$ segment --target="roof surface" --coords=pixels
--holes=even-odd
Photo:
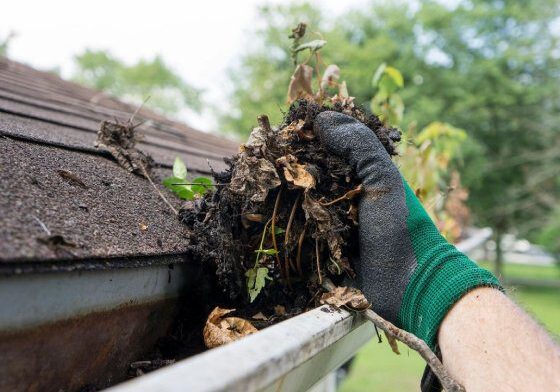
[[[137,108],[94,90],[63,80],[52,74],[40,71],[0,57],[0,266],[20,266],[28,265],[56,267],[56,263],[70,265],[92,260],[104,264],[118,260],[124,263],[171,255],[179,255],[186,250],[185,230],[146,180],[123,169],[105,152],[93,147],[101,121],[115,119],[125,123]],[[153,172],[154,182],[158,183],[169,174],[174,159],[177,155],[184,160],[191,174],[210,174],[210,167],[218,171],[225,167],[222,158],[236,152],[238,144],[222,137],[197,131],[185,125],[168,119],[146,109],[141,109],[135,118],[146,123],[137,129],[144,136],[137,148],[151,155],[160,167]],[[179,202],[169,193],[169,198],[178,206]]]

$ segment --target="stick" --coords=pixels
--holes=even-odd
[[[323,207],[329,206],[341,201],[346,200],[350,200],[354,198],[356,196],[361,193],[362,189],[363,189],[361,184],[358,187],[347,192],[343,195],[329,202],[319,202]]]
[[[277,195],[275,202],[272,216],[271,221],[271,230],[273,246],[275,251],[275,257],[278,265],[279,265],[282,277],[286,280],[286,274],[283,265],[280,260],[278,249],[276,238],[275,227],[275,223],[277,216],[277,212],[279,207],[281,195],[282,193],[282,189],[280,189]],[[290,285],[289,279],[287,281],[288,285]]]
[[[303,274],[301,266],[301,252],[304,239],[306,230],[306,225],[305,223],[302,232],[299,237],[298,242],[298,246],[296,260],[296,264],[298,272],[301,278]]]
[[[139,165],[143,175],[149,181],[152,186],[156,191],[160,197],[169,207],[174,213],[176,215],[178,215],[178,212],[173,206],[161,192],[156,186],[153,182],[146,169],[143,164],[140,163]]]
[[[289,236],[296,210],[300,199],[301,193],[298,193],[298,195],[291,210],[287,225],[284,240],[285,265],[288,270],[291,265],[291,268],[295,270],[295,266],[293,264],[292,260],[289,259],[288,254],[288,246]]]
[[[257,117],[257,121],[260,128],[264,131],[265,131],[265,134],[268,134],[272,132],[272,130],[269,119],[267,115],[262,114]]]
[[[449,392],[466,392],[465,388],[455,380],[453,378],[445,367],[425,342],[412,334],[396,327],[395,325],[384,319],[372,310],[368,309],[363,313],[367,319],[374,323],[375,326],[381,329],[388,335],[405,344],[410,348],[418,352],[427,363],[440,381],[444,389]]]
[[[316,236],[315,241],[316,260],[317,272],[320,286],[323,283],[321,271],[320,267],[319,242],[318,238]]]

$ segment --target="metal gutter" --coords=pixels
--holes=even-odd
[[[141,377],[110,388],[109,392],[145,392],[149,391],[168,392],[191,391],[195,392],[248,391],[284,391],[288,392],[314,390],[333,390],[333,371],[350,359],[375,333],[373,325],[360,317],[341,310],[334,310],[325,306],[290,319],[223,347],[211,350]],[[473,232],[471,237],[456,245],[458,249],[468,254],[484,244],[491,237],[491,229],[481,229]]]
[[[58,390],[75,391],[90,386],[101,388],[126,379],[129,364],[151,351],[158,339],[168,333],[179,311],[179,298],[185,298],[187,289],[196,277],[194,268],[185,264],[103,270],[60,272],[14,275],[0,275],[0,391]]]
[[[206,392],[229,391],[306,391],[353,356],[375,333],[373,325],[361,317],[342,310],[334,310],[327,306],[323,306],[270,327],[228,345],[213,349],[188,359],[111,388],[109,392],[140,392],[147,391],[170,392],[189,391]]]

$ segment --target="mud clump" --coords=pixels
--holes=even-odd
[[[335,282],[341,282],[344,277],[353,278],[352,260],[359,256],[358,231],[358,202],[362,187],[352,168],[342,159],[327,152],[314,133],[313,126],[316,116],[323,111],[332,110],[351,115],[366,125],[392,155],[396,153],[394,144],[400,140],[400,134],[396,129],[384,127],[378,118],[355,107],[351,100],[340,100],[321,105],[311,101],[301,99],[292,103],[280,127],[272,128],[266,116],[259,117],[259,126],[253,130],[247,143],[241,146],[239,154],[228,160],[229,170],[213,175],[219,185],[215,192],[187,204],[178,214],[182,222],[192,229],[190,237],[190,256],[215,272],[217,283],[223,294],[223,302],[249,316],[259,312],[274,316],[274,306],[284,306],[286,313],[274,317],[281,319],[304,311],[317,303],[323,279],[328,277]]]

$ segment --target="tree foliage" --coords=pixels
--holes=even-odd
[[[140,60],[136,63],[131,65],[126,64],[106,51],[98,50],[87,50],[75,57],[76,71],[73,78],[76,82],[101,90],[120,98],[139,104],[149,97],[147,105],[168,114],[176,114],[183,108],[187,107],[197,111],[201,109],[200,91],[190,85],[168,66],[161,57],[157,56],[150,60]]]
[[[462,178],[472,194],[468,202],[480,225],[490,225],[500,233],[510,229],[536,239],[544,220],[557,219],[550,215],[560,194],[558,175],[560,171],[560,130],[559,93],[560,57],[558,53],[558,36],[551,33],[551,26],[560,14],[556,0],[517,2],[494,0],[462,1],[452,7],[437,1],[424,1],[417,3],[373,1],[368,7],[334,18],[307,4],[268,6],[260,8],[259,20],[267,22],[256,27],[249,50],[241,58],[240,65],[231,71],[233,109],[221,117],[223,129],[247,136],[259,113],[267,113],[277,122],[285,105],[285,89],[291,70],[289,31],[298,20],[306,22],[310,31],[321,31],[327,43],[321,52],[325,62],[338,64],[350,92],[358,104],[368,105],[375,92],[370,83],[379,64],[390,64],[401,71],[407,86],[400,96],[407,104],[402,123],[407,126],[414,119],[419,130],[436,120],[451,124],[468,132],[470,141],[462,142],[460,158]]]

